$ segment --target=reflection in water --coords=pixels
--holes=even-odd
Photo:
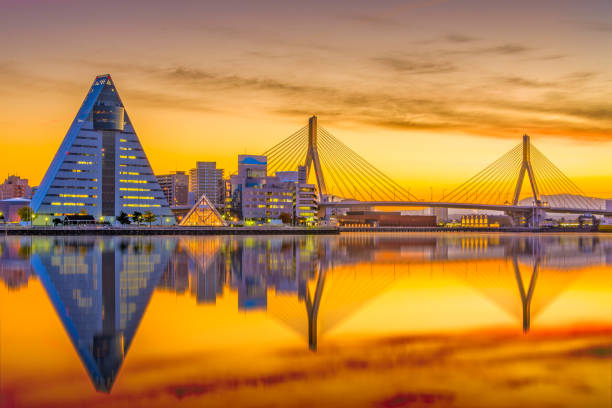
[[[118,238],[103,240],[93,238],[35,239],[9,242],[1,263],[3,275],[7,270],[9,279],[16,274],[3,265],[22,265],[21,256],[14,257],[15,251],[9,248],[18,242],[22,245],[16,254],[29,254],[31,266],[43,285],[77,352],[96,388],[101,391],[109,392],[155,287],[174,249],[174,242],[169,240],[129,240]]]
[[[367,304],[403,279],[411,278],[411,267],[427,265],[465,283],[514,317],[525,333],[530,330],[532,319],[554,300],[588,267],[609,265],[612,260],[612,242],[597,235],[516,235],[469,235],[350,234],[337,237],[195,237],[189,238],[125,237],[7,238],[0,241],[0,278],[10,291],[27,288],[29,278],[38,279],[42,284],[97,391],[110,392],[155,289],[193,297],[197,305],[213,305],[229,292],[237,294],[237,308],[243,312],[262,311],[301,335],[311,351],[316,351],[321,337],[355,314]]]

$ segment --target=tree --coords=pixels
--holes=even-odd
[[[145,222],[149,224],[149,227],[151,227],[151,224],[157,220],[157,216],[150,211],[146,211],[142,217],[144,221]]]
[[[0,221],[4,223],[5,223],[5,218],[3,213],[0,213]]]
[[[132,221],[138,224],[139,226],[143,219],[143,215],[141,212],[135,211],[134,211],[132,215]]]
[[[62,221],[60,218],[54,218],[52,221],[55,227],[56,227],[63,222]]]
[[[18,210],[18,214],[22,222],[32,222],[32,216],[33,216],[31,208],[28,206],[24,206]]]
[[[127,225],[131,223],[129,216],[124,212],[122,210],[118,216],[117,216],[116,220],[122,225]]]
[[[281,213],[279,216],[280,220],[285,224],[291,224],[292,222],[292,215],[288,213]]]

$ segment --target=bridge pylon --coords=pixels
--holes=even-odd
[[[327,194],[324,177],[318,150],[318,132],[317,117],[313,115],[313,116],[309,118],[308,127],[308,145],[306,157],[304,165],[305,165],[307,174],[307,180],[309,177],[311,168],[314,164],[314,167],[319,194],[321,201]]]
[[[526,133],[523,137],[522,150],[522,162],[518,177],[518,178],[513,197],[513,205],[517,205],[518,203],[525,175],[527,173],[530,184],[535,205],[539,207],[541,204],[539,192],[531,160],[531,147],[530,138]]]
[[[524,333],[530,332],[531,324],[531,304],[539,271],[540,263],[540,256],[536,257],[530,279],[529,286],[526,291],[520,272],[517,258],[515,255],[512,259],[513,267],[518,286],[521,299],[522,309],[522,320]]]

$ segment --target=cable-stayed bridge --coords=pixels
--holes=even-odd
[[[607,211],[599,206],[595,200],[590,198],[543,154],[532,144],[528,135],[524,135],[522,142],[517,145],[474,176],[437,201],[420,200],[412,193],[379,170],[324,128],[318,126],[317,116],[309,118],[308,124],[263,153],[268,157],[269,172],[292,170],[305,165],[309,179],[313,169],[320,198],[320,206],[323,212],[336,208],[346,209],[380,207],[433,207],[501,211],[515,218],[524,217],[530,225],[537,226],[544,218],[546,213],[564,213],[609,215]]]

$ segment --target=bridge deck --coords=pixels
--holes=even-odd
[[[518,212],[529,213],[539,208],[549,213],[566,213],[583,214],[588,213],[597,215],[612,216],[612,212],[601,209],[569,208],[544,206],[540,207],[509,205],[481,204],[471,203],[458,203],[444,202],[422,201],[367,201],[347,200],[339,202],[321,202],[319,206],[330,208],[347,208],[368,206],[369,207],[431,207],[442,208],[465,209],[488,210],[507,212]]]

